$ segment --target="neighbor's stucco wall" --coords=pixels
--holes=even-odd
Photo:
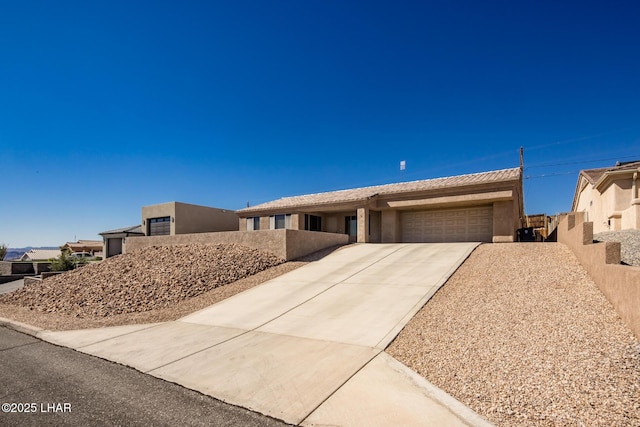
[[[632,229],[640,230],[640,199],[637,199],[632,202],[632,206],[622,212],[621,225],[621,230]]]
[[[183,234],[171,236],[153,236],[131,237],[127,238],[126,252],[129,253],[135,250],[152,246],[169,246],[193,243],[213,244],[234,243],[270,252],[286,260],[296,259],[322,249],[329,247],[349,243],[346,235],[297,230],[278,229],[280,230],[236,231],[205,233]]]
[[[170,235],[176,234],[175,230],[176,204],[175,202],[168,202],[168,203],[146,206],[142,207],[141,214],[142,218],[142,230],[145,235],[148,235],[149,231],[149,219],[165,217],[171,217],[170,226]]]
[[[620,264],[620,243],[614,242],[607,242],[593,243],[594,226],[593,222],[585,222],[583,211],[561,216],[558,227],[558,242],[565,244],[573,251],[579,261],[613,306],[622,319],[635,335],[640,338],[640,286],[640,267],[629,266]]]
[[[170,235],[196,233],[222,231],[235,231],[239,229],[238,216],[234,211],[217,208],[189,204],[178,202],[170,202],[166,203],[142,207],[142,216],[143,232],[147,235],[149,231],[149,220],[153,218],[170,217]]]
[[[579,194],[575,210],[577,212],[586,212],[586,220],[593,223],[593,230],[596,234],[601,232],[610,231],[616,231],[631,228],[638,228],[638,218],[633,203],[633,197],[632,192],[633,182],[633,178],[620,178],[612,182],[601,191],[588,184]]]
[[[238,231],[238,216],[234,211],[210,207],[194,205],[177,202],[175,204],[175,234],[181,234],[222,231]]]

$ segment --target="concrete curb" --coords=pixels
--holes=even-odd
[[[45,331],[45,329],[37,327],[24,323],[16,321],[6,318],[0,317],[0,326],[4,326],[17,331],[23,333],[39,338],[41,332]]]
[[[449,394],[437,387],[421,376],[385,352],[388,357],[390,366],[400,374],[408,378],[418,387],[423,390],[428,397],[446,407],[461,420],[466,424],[472,427],[494,427],[495,425],[487,420],[467,406],[462,403]]]

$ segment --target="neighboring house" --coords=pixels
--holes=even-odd
[[[68,242],[60,248],[63,250],[68,250],[71,252],[86,252],[91,254],[95,256],[100,256],[103,249],[103,242],[99,240],[79,240],[76,242]]]
[[[20,257],[20,261],[45,261],[54,258],[58,258],[61,254],[61,250],[57,249],[32,249],[24,253],[25,254]]]
[[[212,207],[208,207],[177,202],[169,202],[161,204],[142,207],[142,231],[147,236],[184,234],[195,233],[227,231],[238,231],[238,217],[234,211]]]
[[[289,197],[238,210],[240,231],[284,228],[348,234],[351,241],[364,242],[448,242],[469,241],[492,242],[511,242],[515,240],[516,230],[524,224],[521,168],[508,169],[457,176],[391,184]]]
[[[593,232],[614,231],[629,229],[640,229],[640,200],[639,195],[640,161],[619,163],[612,167],[584,170],[579,173],[571,211],[576,212],[586,212],[585,221],[593,222]]]
[[[234,211],[212,207],[208,207],[177,202],[170,202],[156,205],[142,207],[142,225],[133,226],[99,233],[103,238],[104,253],[108,258],[125,252],[127,237],[155,236],[226,231],[238,231],[238,217]]]
[[[141,225],[132,226],[98,233],[103,237],[103,252],[106,258],[118,255],[123,253],[126,246],[126,238],[133,236],[144,236]]]

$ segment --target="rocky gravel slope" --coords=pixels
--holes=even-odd
[[[386,351],[393,356],[494,423],[501,426],[640,426],[640,345],[567,247],[558,243],[482,244],[403,330]]]
[[[169,247],[152,247],[115,257],[46,279],[39,284],[26,286],[9,294],[0,296],[0,304],[28,307],[35,311],[63,314],[79,318],[98,318],[165,308],[207,292],[220,286],[234,282],[280,264],[285,261],[269,253],[234,244],[209,245],[189,244]]]

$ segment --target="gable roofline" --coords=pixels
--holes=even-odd
[[[144,234],[142,231],[142,226],[140,225],[133,225],[135,226],[131,226],[117,229],[100,232],[99,235],[111,234],[126,233],[135,233]]]
[[[590,184],[595,185],[602,180],[603,176],[609,174],[613,172],[624,171],[630,171],[637,170],[640,166],[640,160],[633,160],[635,161],[623,162],[618,162],[614,166],[599,168],[580,170],[580,175],[582,175],[587,179]]]
[[[463,188],[470,186],[503,182],[517,182],[521,180],[521,168],[510,168],[492,171],[404,182],[378,185],[333,191],[286,197],[236,211],[237,214],[243,214],[281,209],[289,209],[316,206],[320,206],[369,200],[374,197],[443,189]]]
[[[620,175],[624,176],[640,170],[640,160],[632,160],[634,161],[622,162],[618,162],[615,166],[582,170],[579,173],[572,205],[572,211],[576,210],[578,199],[580,194],[588,184],[591,184],[592,188],[598,189],[615,176]]]

